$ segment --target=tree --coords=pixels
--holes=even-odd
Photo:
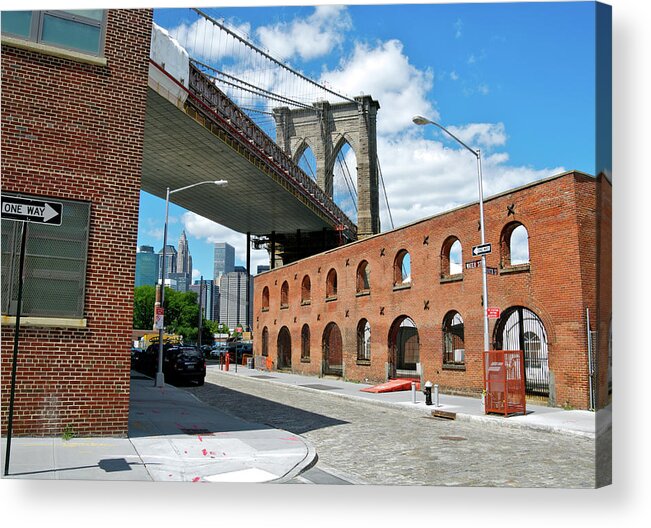
[[[134,289],[133,329],[152,329],[154,321],[154,312],[156,292],[156,288],[153,286],[141,286]]]

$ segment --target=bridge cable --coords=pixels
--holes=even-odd
[[[389,204],[388,197],[383,177],[380,165],[379,157],[376,157],[377,168],[386,204],[390,222],[391,226],[391,229],[394,229],[394,224]]]

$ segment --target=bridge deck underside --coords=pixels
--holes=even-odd
[[[334,228],[271,177],[185,112],[149,88],[145,124],[142,190],[165,199],[166,188],[175,189],[201,181],[225,179],[229,181],[227,186],[202,185],[171,195],[170,201],[186,209],[238,232],[262,235],[272,233],[291,233],[297,230],[314,231]]]

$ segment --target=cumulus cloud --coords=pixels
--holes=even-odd
[[[332,5],[316,6],[314,13],[305,19],[297,18],[290,22],[285,22],[261,27],[256,30],[256,35],[263,46],[271,51],[275,57],[284,60],[297,56],[304,60],[309,60],[326,55],[343,42],[346,32],[352,29],[352,21],[345,7]]]
[[[417,113],[429,115],[436,119],[439,116],[426,96],[433,86],[433,74],[431,70],[421,71],[411,64],[408,57],[404,54],[403,44],[396,39],[378,43],[374,48],[364,43],[357,43],[351,56],[342,60],[338,67],[331,71],[324,71],[321,76],[321,81],[327,81],[344,93],[351,95],[368,94],[380,102],[381,108],[378,118],[378,131],[383,134],[399,132],[411,126],[411,117]]]
[[[461,126],[450,126],[446,128],[465,143],[469,145],[477,145],[488,148],[505,145],[507,138],[504,124],[500,122],[495,124],[489,123],[474,123]]]
[[[187,212],[182,215],[181,220],[187,234],[211,244],[218,242],[226,242],[235,248],[236,261],[246,263],[246,235],[234,231],[214,222],[192,212]],[[269,259],[267,250],[256,250],[252,248],[251,253],[251,266],[252,274],[255,275],[258,265],[269,265]],[[213,277],[213,269],[209,270],[202,270],[199,274],[203,273],[204,277]]]

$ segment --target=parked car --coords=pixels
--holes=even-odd
[[[198,385],[203,385],[206,374],[206,365],[204,356],[197,346],[173,346],[164,349],[163,360],[163,371],[166,382],[191,381],[196,381]]]
[[[215,345],[211,349],[210,353],[210,357],[213,359],[219,359],[220,357],[225,355],[228,350],[228,348],[227,343],[219,343]]]
[[[141,349],[136,347],[131,347],[131,368],[138,370],[143,361],[144,355],[145,355],[145,351]]]

